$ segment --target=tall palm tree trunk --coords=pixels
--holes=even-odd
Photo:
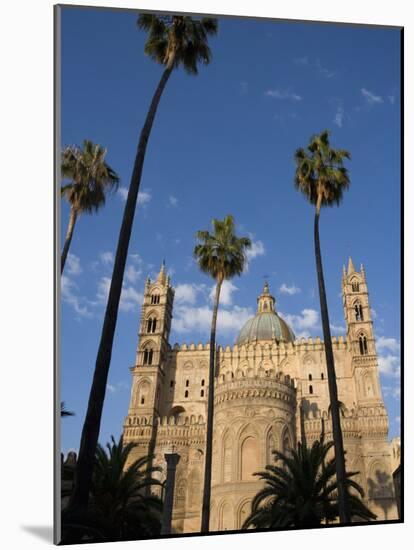
[[[74,227],[77,219],[77,214],[76,209],[72,206],[70,210],[70,214],[67,231],[66,235],[65,242],[62,252],[61,259],[61,275],[63,272],[66,260],[70,246],[73,234]]]
[[[220,275],[217,280],[215,297],[211,327],[210,344],[210,354],[209,377],[208,398],[207,421],[205,456],[205,462],[204,483],[202,509],[201,526],[201,532],[209,532],[210,508],[211,486],[212,462],[213,427],[214,405],[214,386],[216,375],[216,325],[220,294],[223,279]]]
[[[87,508],[93,468],[95,452],[98,441],[102,413],[111,358],[113,342],[128,250],[147,144],[159,102],[163,91],[172,71],[174,61],[172,57],[161,78],[152,100],[139,140],[119,237],[110,288],[101,337],[97,355],[96,363],[86,416],[83,427],[77,464],[74,491],[68,508],[70,513],[81,512]]]
[[[328,381],[331,409],[334,446],[336,462],[336,472],[338,487],[338,503],[341,523],[350,523],[350,517],[349,504],[346,489],[346,476],[344,450],[342,432],[340,422],[338,397],[335,371],[327,303],[319,238],[319,218],[321,202],[321,197],[319,197],[316,209],[314,224],[315,253],[319,292],[326,361],[327,367]]]

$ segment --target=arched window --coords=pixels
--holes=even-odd
[[[313,394],[313,386],[311,385],[309,385],[309,394]]]
[[[365,355],[368,353],[367,342],[365,335],[360,335],[359,338],[359,347],[360,353],[361,355]]]
[[[205,381],[203,378],[201,381],[201,386],[204,386],[205,385]]]
[[[363,311],[362,307],[360,303],[357,303],[354,308],[355,310],[355,320],[358,321],[362,321],[363,319]]]
[[[322,381],[324,378],[324,374],[322,371],[321,376]]]
[[[153,356],[153,350],[151,349],[145,349],[144,351],[143,364],[146,365],[150,365],[152,364]]]
[[[259,447],[256,438],[252,436],[248,436],[243,442],[241,448],[241,479],[243,480],[254,481],[253,473],[258,471],[259,467]]]
[[[204,397],[204,390],[201,390],[200,395],[202,397]]]
[[[149,318],[147,322],[147,332],[150,333],[155,333],[156,330],[157,320],[156,318]]]
[[[159,304],[160,302],[160,295],[156,293],[151,296],[151,304]]]
[[[355,292],[359,292],[359,283],[357,282],[352,282],[352,291]]]
[[[185,392],[185,398],[188,398],[189,393],[187,389]]]
[[[309,381],[312,381],[312,374],[309,374],[308,379],[309,377]]]
[[[185,386],[188,387],[189,385],[189,381],[187,378]]]

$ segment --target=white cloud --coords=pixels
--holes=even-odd
[[[121,200],[125,202],[127,199],[128,194],[129,190],[128,188],[123,186],[119,186],[117,192],[121,199]]]
[[[92,315],[84,303],[85,299],[77,295],[76,292],[78,288],[76,284],[68,277],[66,275],[62,275],[61,280],[61,297],[62,301],[70,305],[80,317],[91,317]]]
[[[399,377],[400,371],[400,357],[393,355],[388,355],[384,356],[378,356],[378,364],[379,370],[384,376]]]
[[[69,252],[66,260],[66,264],[65,268],[66,268],[68,274],[73,275],[79,275],[82,271],[82,270],[79,257]]]
[[[285,320],[295,333],[296,338],[304,337],[308,337],[312,334],[309,332],[320,328],[319,319],[319,314],[317,310],[311,309],[303,309],[300,315],[290,314],[282,314],[281,312],[281,317]]]
[[[115,393],[121,390],[124,390],[129,389],[127,384],[125,382],[121,381],[114,384],[107,383],[107,388],[111,393]]]
[[[306,56],[302,57],[299,57],[294,59],[294,63],[298,65],[309,65],[309,58]]]
[[[177,206],[178,202],[178,198],[172,195],[169,195],[168,201],[170,206],[174,207]]]
[[[107,252],[102,252],[100,255],[100,259],[103,264],[108,265],[113,264],[114,258],[113,253],[110,251],[105,251]]]
[[[176,308],[175,315],[172,322],[172,329],[177,333],[181,333],[196,332],[206,337],[210,334],[212,315],[212,309],[207,306],[194,307],[188,306],[181,306]],[[218,333],[223,333],[227,335],[234,334],[241,329],[247,320],[251,318],[254,314],[253,309],[235,306],[231,309],[223,309],[219,308],[217,323],[217,329]]]
[[[383,98],[380,96],[376,95],[372,92],[369,91],[365,88],[361,88],[361,93],[366,100],[369,104],[378,104],[383,103]]]
[[[335,114],[334,121],[333,121],[337,126],[341,128],[343,124],[344,112],[344,108],[340,105],[339,105]]]
[[[398,352],[400,349],[400,344],[398,340],[394,338],[389,338],[381,336],[376,340],[376,345],[377,351],[381,351],[382,350],[387,349],[392,352]]]
[[[138,199],[137,201],[138,205],[141,205],[145,207],[150,201],[152,197],[150,190],[144,191],[143,189],[142,191],[140,190],[138,194]]]
[[[143,299],[143,295],[131,286],[123,286],[122,288],[119,309],[124,312],[134,311],[138,311]],[[106,305],[109,293],[111,281],[110,277],[102,277],[99,282],[96,296],[97,298],[97,302],[93,302],[93,305]]]
[[[255,241],[253,239],[251,235],[250,236],[250,237],[252,244],[251,248],[246,250],[246,256],[248,261],[250,261],[256,257],[265,255],[266,252],[265,249],[263,242],[259,240]]]
[[[372,319],[376,319],[378,316],[378,315],[375,309],[371,307],[370,309],[371,311],[371,315]]]
[[[330,323],[330,328],[332,332],[341,333],[345,333],[346,331],[345,327],[341,325],[337,325]]]
[[[279,291],[282,295],[283,294],[293,295],[301,292],[301,289],[293,284],[290,286],[289,286],[285,283],[284,283],[280,286]]]
[[[264,96],[271,97],[277,99],[283,100],[286,99],[296,101],[301,101],[303,97],[286,89],[274,89],[272,90],[270,89],[264,92]]]
[[[142,273],[142,269],[136,269],[133,265],[129,265],[126,270],[125,273],[125,278],[128,282],[133,283],[137,282],[137,280],[141,277]]]
[[[137,201],[138,205],[146,206],[150,201],[152,197],[150,190],[139,190],[138,195],[138,197]],[[117,192],[120,197],[122,201],[126,201],[128,196],[129,188],[124,186],[120,186]]]
[[[336,74],[335,71],[331,71],[326,68],[322,66],[320,59],[316,59],[316,63],[315,64],[320,74],[324,76],[326,78],[331,78]]]
[[[393,386],[384,385],[382,388],[385,397],[391,397],[397,400],[399,400],[401,395],[401,389],[399,385]]]
[[[187,283],[179,284],[175,287],[175,293],[174,300],[176,304],[195,304],[197,300],[198,293],[206,287],[203,285],[199,285]]]
[[[220,306],[227,306],[232,305],[233,301],[232,300],[232,293],[238,289],[231,281],[225,280],[222,285],[220,295]],[[209,297],[211,301],[214,301],[215,297],[216,285],[212,285],[210,292]]]

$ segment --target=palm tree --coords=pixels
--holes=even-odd
[[[249,527],[258,528],[278,529],[290,527],[303,528],[316,527],[334,520],[339,516],[338,493],[338,484],[336,478],[336,458],[332,458],[325,463],[328,454],[333,445],[333,441],[324,444],[323,434],[320,439],[315,441],[310,448],[298,442],[297,450],[293,450],[288,454],[284,454],[278,451],[274,451],[275,459],[275,465],[266,465],[265,471],[254,474],[266,483],[263,489],[259,491],[253,500],[251,513],[242,526],[243,530]],[[346,476],[346,491],[352,489],[352,493],[348,492],[351,516],[354,520],[367,521],[377,518],[365,505],[361,499],[364,495],[362,487],[352,479],[359,472],[348,472]]]
[[[295,180],[295,187],[303,193],[311,204],[315,206],[314,230],[315,252],[324,342],[332,417],[333,436],[336,460],[339,500],[340,521],[347,524],[350,520],[349,505],[345,488],[346,478],[343,442],[340,419],[336,379],[330,329],[319,237],[319,219],[321,207],[339,205],[343,197],[343,193],[349,187],[350,183],[347,169],[343,164],[344,159],[350,159],[350,152],[340,149],[336,150],[330,147],[328,130],[312,137],[307,149],[299,148],[295,154],[296,167]]]
[[[68,179],[71,181],[61,187],[61,195],[67,199],[70,204],[70,216],[64,245],[61,258],[61,272],[62,274],[71,242],[76,221],[82,213],[91,213],[99,210],[105,203],[105,196],[107,191],[117,187],[120,178],[105,161],[107,151],[99,145],[84,139],[83,149],[75,146],[66,147],[62,152],[61,171],[64,179]]]
[[[207,231],[197,231],[197,238],[200,243],[195,246],[194,254],[201,271],[211,276],[216,281],[216,286],[210,337],[210,351],[207,422],[204,484],[201,525],[201,532],[209,532],[211,479],[214,400],[215,362],[216,326],[221,287],[224,281],[242,273],[246,264],[246,250],[252,246],[249,238],[245,237],[238,238],[235,234],[234,218],[228,214],[223,221],[212,219],[213,233],[211,234]]]
[[[62,401],[61,403],[60,410],[60,416],[63,417],[74,416],[75,414],[75,413],[66,409],[65,402]]]
[[[66,514],[63,512],[64,536],[64,542],[79,542],[83,540],[90,542],[130,540],[141,538],[155,537],[160,534],[161,524],[162,501],[156,496],[149,493],[148,489],[161,486],[161,482],[153,478],[151,474],[161,469],[150,466],[152,457],[146,456],[141,457],[127,465],[130,459],[130,453],[137,444],[131,443],[123,444],[122,436],[117,443],[112,435],[111,443],[107,443],[106,449],[99,444],[96,450],[91,493],[88,510],[75,522],[66,520]]]
[[[211,56],[207,36],[217,34],[217,20],[209,18],[196,19],[186,16],[159,16],[144,14],[138,17],[138,27],[149,33],[145,48],[145,53],[165,67],[151,102],[149,110],[140,135],[127,199],[120,231],[107,304],[86,415],[82,431],[76,475],[76,482],[71,504],[73,510],[86,508],[87,504],[92,475],[94,455],[97,444],[110,363],[123,279],[129,244],[147,145],[157,108],[163,91],[173,69],[182,66],[189,74],[197,74],[197,66],[199,62],[206,64],[210,62]]]

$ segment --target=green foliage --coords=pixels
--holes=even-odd
[[[321,133],[312,137],[306,149],[298,148],[295,154],[296,169],[295,176],[295,187],[305,195],[311,204],[316,205],[318,201],[318,196],[321,195],[321,206],[328,206],[339,205],[342,199],[344,191],[348,189],[350,182],[347,168],[343,165],[344,159],[351,159],[349,151],[340,149],[336,150],[330,147],[329,138],[329,132],[326,130]]]
[[[65,402],[62,401],[61,403],[60,412],[60,416],[63,417],[74,416],[75,414],[75,413],[66,409]]]
[[[77,214],[85,213],[91,213],[97,210],[105,204],[105,198],[106,192],[117,187],[119,181],[119,177],[105,161],[107,151],[98,144],[94,144],[88,140],[84,140],[82,149],[76,146],[70,146],[65,148],[62,153],[61,170],[63,178],[70,181],[61,187],[61,195],[66,198]]]
[[[327,459],[328,454],[333,445],[332,441],[325,443],[322,435],[320,439],[315,441],[310,448],[298,442],[297,450],[292,449],[289,454],[284,454],[278,451],[274,451],[275,459],[275,465],[267,465],[265,471],[254,474],[267,483],[265,487],[257,493],[252,502],[252,510],[250,515],[244,523],[243,528],[263,528],[276,529],[290,527],[299,527],[304,528],[315,527],[338,518],[339,512],[337,493],[336,466],[335,458]],[[365,505],[361,499],[364,495],[362,487],[352,479],[359,472],[347,472],[346,484],[352,517],[358,521],[367,521],[377,518]]]
[[[246,254],[246,250],[251,248],[251,240],[246,237],[238,238],[235,234],[234,218],[228,214],[222,221],[215,219],[212,220],[213,233],[206,231],[198,231],[196,235],[199,244],[195,245],[194,255],[202,272],[210,275],[215,279],[229,279],[236,275],[241,275],[245,267],[247,261]]]
[[[145,53],[151,58],[157,62],[164,65],[172,64],[175,69],[182,65],[189,74],[198,74],[197,64],[200,62],[206,65],[211,61],[211,53],[208,43],[208,36],[217,34],[218,23],[216,19],[208,18],[195,19],[189,16],[169,15],[164,16],[147,14],[141,14],[137,20],[138,27],[148,33],[148,37],[145,47]]]
[[[86,514],[67,517],[64,510],[62,515],[64,538],[67,542],[86,541],[90,542],[132,540],[159,536],[161,527],[162,501],[156,496],[150,493],[152,488],[162,484],[151,475],[161,469],[151,466],[151,457],[145,456],[132,461],[128,466],[130,454],[136,445],[132,443],[124,444],[121,436],[117,444],[113,436],[105,448],[98,444],[95,456],[92,485],[88,510]],[[69,471],[65,469],[64,476],[68,475]]]

